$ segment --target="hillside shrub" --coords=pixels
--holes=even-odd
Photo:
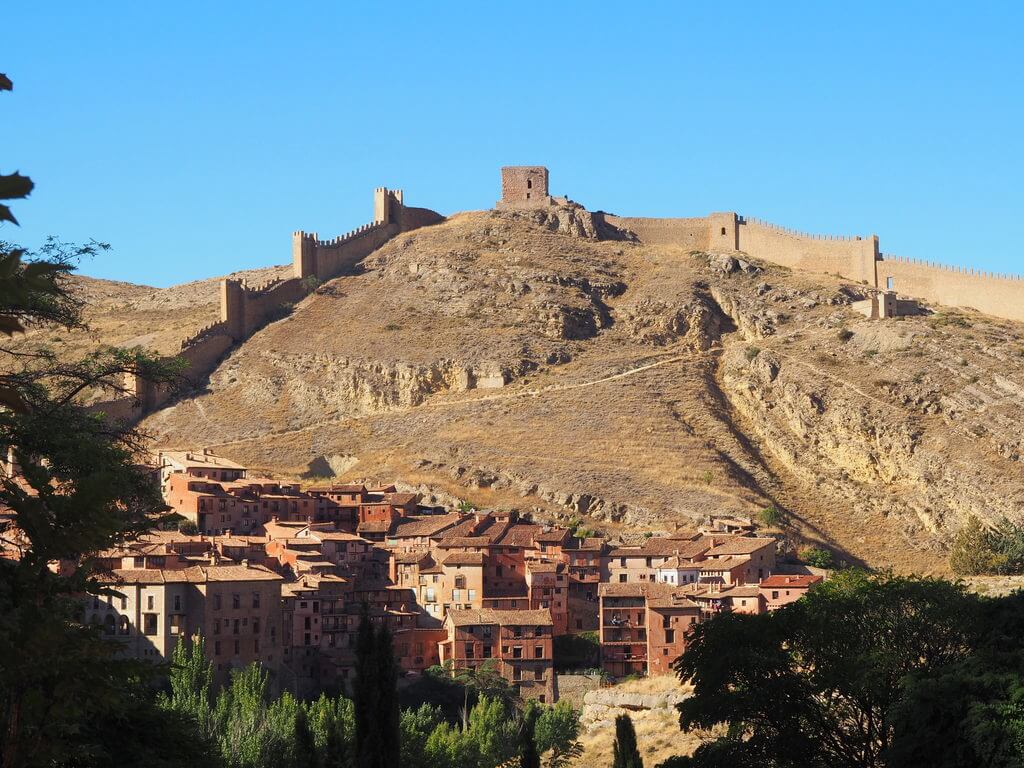
[[[818,547],[811,546],[800,551],[800,559],[808,565],[819,568],[830,569],[834,567],[834,559],[831,551]]]
[[[986,527],[978,517],[971,515],[956,536],[950,549],[949,564],[954,573],[961,576],[982,575],[1016,575],[1024,573],[1024,527],[1004,518],[992,527]]]
[[[759,522],[766,527],[775,527],[781,524],[783,516],[780,510],[773,504],[771,504],[760,511],[758,515]]]

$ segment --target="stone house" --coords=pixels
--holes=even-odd
[[[553,643],[552,624],[549,612],[542,610],[450,610],[444,620],[445,637],[438,650],[441,664],[450,664],[453,670],[479,667],[484,664],[494,665],[497,672],[509,682],[515,692],[524,699],[536,698],[543,703],[553,703],[556,699],[556,686],[553,668]]]

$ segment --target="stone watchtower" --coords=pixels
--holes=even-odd
[[[502,197],[496,207],[501,208],[522,208],[545,207],[553,203],[552,199],[549,194],[548,181],[548,168],[541,166],[511,166],[501,168],[502,180]]]

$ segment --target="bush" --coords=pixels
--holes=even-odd
[[[554,668],[559,672],[594,668],[599,663],[600,649],[597,631],[591,631],[572,635],[568,634],[556,636],[553,642]]]
[[[183,519],[178,525],[178,531],[183,534],[191,536],[198,535],[199,531],[196,523],[187,519]]]
[[[834,559],[831,551],[818,547],[811,546],[800,551],[800,559],[808,565],[819,568],[830,569],[834,567]]]
[[[749,347],[745,350],[745,355],[747,362],[751,361],[759,355],[761,350],[757,347],[753,346]]]
[[[764,508],[758,513],[758,518],[761,524],[766,527],[775,527],[781,524],[783,516],[780,510],[773,504]]]
[[[848,329],[842,328],[837,332],[837,336],[840,341],[845,343],[851,339],[854,335],[854,333]]]
[[[951,547],[949,560],[951,568],[957,575],[1015,575],[1024,573],[1024,527],[1004,519],[992,528],[986,528],[978,517],[972,515],[957,534]]]

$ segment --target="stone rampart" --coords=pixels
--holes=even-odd
[[[663,218],[621,217],[605,213],[603,217],[604,222],[620,230],[633,233],[641,242],[662,245],[677,245],[687,249],[706,250],[710,249],[709,234],[709,226],[707,217],[686,218]]]
[[[643,243],[679,246],[686,249],[718,251],[739,250],[758,258],[793,269],[830,274],[861,283],[877,291],[892,291],[901,296],[954,307],[970,308],[1004,319],[1024,321],[1024,277],[993,274],[967,268],[952,267],[880,253],[878,236],[852,236],[818,235],[792,230],[757,219],[725,212],[697,218],[659,218],[625,217],[603,214],[603,221],[621,231],[633,233]],[[875,309],[867,316],[887,317],[884,312]]]
[[[877,263],[878,287],[895,291],[900,294],[955,307],[971,308],[987,314],[1012,320],[1024,321],[1024,277],[989,273],[967,268],[950,267],[923,261],[883,254]]]
[[[353,269],[355,265],[398,233],[443,221],[444,217],[429,209],[404,207],[402,190],[391,190],[381,187],[374,191],[374,213],[380,219],[331,240],[321,241],[315,233],[293,232],[293,277],[251,287],[236,279],[221,280],[221,319],[182,341],[179,355],[187,364],[183,375],[189,385],[196,385],[206,378],[234,345],[243,341],[305,297],[316,285]],[[126,386],[130,395],[94,404],[90,407],[116,420],[135,420],[165,404],[174,392],[166,388],[154,386],[136,376],[129,376]]]
[[[756,257],[795,269],[839,275],[848,279],[876,286],[874,266],[878,253],[878,242],[875,236],[864,237],[856,236],[851,237],[814,235],[784,228],[757,219],[740,217],[738,231],[738,249]]]

